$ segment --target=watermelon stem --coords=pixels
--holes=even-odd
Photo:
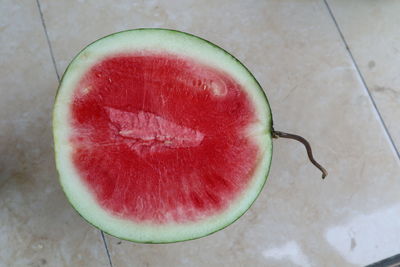
[[[308,141],[304,138],[298,135],[287,133],[279,131],[274,131],[276,130],[272,129],[272,137],[275,138],[279,138],[279,137],[297,140],[298,141],[300,142],[305,146],[309,159],[313,165],[317,167],[322,173],[322,179],[324,179],[328,174],[325,168],[320,165],[314,158],[313,156],[311,147]]]

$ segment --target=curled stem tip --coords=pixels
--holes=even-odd
[[[275,138],[281,137],[284,138],[292,139],[296,140],[300,142],[305,146],[309,159],[313,165],[317,167],[322,173],[322,179],[324,179],[328,174],[325,168],[320,165],[314,158],[313,156],[311,147],[308,141],[304,138],[298,135],[286,133],[284,132],[272,130],[272,137]]]

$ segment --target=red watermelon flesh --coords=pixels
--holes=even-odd
[[[245,189],[252,176],[260,154],[259,148],[246,133],[246,127],[256,121],[255,111],[245,90],[229,75],[220,70],[199,63],[187,57],[165,53],[138,52],[118,54],[106,57],[89,69],[83,76],[73,94],[71,110],[71,123],[74,129],[70,139],[73,148],[72,159],[82,179],[94,196],[99,205],[116,216],[138,222],[149,222],[159,224],[193,222],[217,213],[225,209],[233,199]]]

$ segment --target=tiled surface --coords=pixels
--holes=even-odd
[[[398,149],[400,150],[400,64],[400,1],[379,1],[335,0],[329,2],[340,27],[365,79],[368,86],[384,119]]]
[[[139,245],[107,237],[113,266],[361,266],[400,253],[400,164],[324,3],[320,1],[139,1],[41,1],[41,5],[59,73],[63,72],[71,58],[87,44],[104,35],[124,29],[142,27],[167,27],[194,33],[220,45],[233,53],[251,69],[265,89],[273,109],[275,129],[302,134],[312,142],[316,157],[327,167],[330,174],[325,181],[320,180],[320,173],[308,163],[303,146],[291,141],[276,139],[272,168],[266,187],[253,207],[239,220],[227,229],[205,238],[188,242],[164,245]],[[98,231],[93,229],[74,213],[67,203],[59,188],[52,158],[50,112],[57,82],[36,4],[33,0],[23,5],[8,1],[1,10],[1,58],[14,56],[14,60],[1,63],[0,134],[1,155],[0,200],[0,266],[30,266],[108,266],[106,254]],[[355,4],[349,4],[353,11],[346,11],[346,2],[331,2],[333,12],[342,11],[338,18],[340,25],[347,19],[351,28],[351,17],[357,17],[358,10]],[[389,126],[390,117],[384,111],[397,112],[390,102],[380,101],[378,106]],[[369,54],[353,51],[360,66],[370,61]],[[379,86],[392,86],[393,76],[381,77],[378,72]],[[386,62],[386,58],[376,56],[372,59],[376,72]],[[395,16],[395,12],[390,12],[382,7],[382,15]],[[375,5],[373,1],[365,1],[364,10]],[[346,39],[356,34],[351,32],[343,27]],[[393,36],[388,30],[385,36]]]
[[[54,165],[51,128],[51,113],[57,82],[37,7],[35,1],[24,1],[24,5],[15,1],[2,1],[0,11],[0,109],[0,260],[0,266],[107,266],[108,262],[99,231],[94,229],[84,222],[72,209],[67,202],[58,183]]]

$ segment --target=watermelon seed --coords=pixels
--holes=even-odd
[[[274,131],[276,130],[272,129],[272,137],[275,138],[280,138],[278,137],[292,139],[296,140],[300,142],[305,146],[309,159],[313,165],[317,167],[322,173],[322,179],[324,179],[328,174],[325,168],[320,165],[314,158],[312,152],[311,146],[308,141],[304,138],[298,135],[287,133],[279,131]]]
[[[83,95],[85,95],[91,90],[91,86],[88,86],[84,88],[83,89],[82,91]]]
[[[227,93],[227,89],[225,85],[219,82],[213,81],[211,81],[211,89],[213,93],[215,96],[219,96],[221,97],[226,95]]]

